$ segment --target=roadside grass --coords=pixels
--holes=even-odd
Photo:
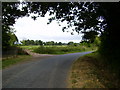
[[[40,46],[38,45],[31,45],[27,46],[17,46],[23,49],[27,49],[32,51]]]
[[[33,56],[27,55],[18,55],[13,57],[7,58],[2,60],[2,69],[6,68],[10,66],[21,62],[27,61]]]
[[[103,57],[102,58],[98,52],[93,52],[95,53],[88,54],[84,56],[81,57],[73,63],[70,73],[69,77],[68,86],[70,88],[120,88],[120,81],[119,81],[120,79],[117,72],[114,70],[113,70],[109,67],[112,67],[105,62],[106,61]]]

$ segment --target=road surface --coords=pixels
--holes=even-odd
[[[67,86],[67,81],[68,73],[73,62],[75,60],[81,56],[92,52],[83,52],[81,53],[74,53],[70,54],[58,55],[46,58],[41,59],[37,58],[36,58],[37,60],[24,63],[12,66],[12,67],[5,69],[2,72],[3,77],[2,75],[3,83],[2,81],[3,87],[4,88],[66,88]]]

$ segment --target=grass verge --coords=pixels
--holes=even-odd
[[[96,52],[89,54],[81,57],[73,63],[70,73],[69,78],[69,83],[68,87],[71,88],[120,88],[120,83],[119,79],[120,81],[118,74],[115,70],[113,70],[109,67],[112,67],[106,63],[105,62],[104,58],[103,58]]]
[[[17,56],[5,59],[2,60],[2,67],[3,69],[15,64],[25,61],[27,61],[33,56],[27,55],[17,55]]]

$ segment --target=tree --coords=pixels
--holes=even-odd
[[[35,45],[39,45],[39,41],[37,39],[35,42]]]
[[[72,42],[68,42],[68,45],[74,45],[74,42],[70,41]]]
[[[14,23],[15,25],[15,20],[19,18],[20,17],[22,17],[26,15],[24,11],[20,11],[20,9],[18,9],[20,2],[2,2],[2,40],[3,38],[2,42],[3,48],[2,46],[3,49],[6,48],[11,45],[9,41],[10,41],[12,37],[10,37],[10,33],[12,33],[11,27],[9,26],[13,26]]]
[[[84,34],[82,38],[84,38],[82,39],[90,43],[93,43],[95,39],[98,34],[96,31],[91,31],[87,32],[83,32]]]
[[[38,40],[39,44],[37,45],[43,45],[43,42],[40,40]]]
[[[58,45],[62,45],[62,42],[58,42]]]
[[[107,24],[107,26],[104,31],[103,35],[101,35],[101,46],[99,50],[101,53],[102,54],[108,57],[110,61],[111,60],[113,60],[109,62],[112,63],[114,61],[118,63],[119,61],[119,57],[120,59],[119,54],[119,48],[120,44],[118,40],[119,36],[119,33],[118,33],[120,29],[120,22],[119,24],[120,16],[119,18],[120,14],[120,9],[119,11],[120,7],[120,2],[118,3],[103,3],[105,4],[100,3],[101,7],[101,8],[105,8],[104,12],[104,16]]]
[[[3,49],[8,48],[10,48],[7,46],[11,46],[15,45],[15,42],[18,42],[18,39],[16,35],[14,34],[15,30],[13,28],[9,28],[9,31],[5,32],[2,30],[2,42],[3,48],[2,46]]]
[[[46,45],[54,45],[55,44],[54,41],[50,41],[46,42]]]
[[[18,37],[17,39],[16,35],[11,33],[10,36],[11,37],[9,41],[9,42],[11,46],[15,45],[15,42],[18,42]]]
[[[96,45],[94,46],[100,46],[101,43],[100,38],[101,37],[96,36],[94,42],[92,43]]]
[[[22,45],[26,45],[25,40],[19,41],[22,43]]]
[[[30,45],[35,45],[34,40],[30,40]]]
[[[52,42],[51,40],[50,45],[54,45],[55,44],[53,40]]]
[[[21,41],[22,45],[31,45],[31,40],[27,39],[29,40],[23,40]]]

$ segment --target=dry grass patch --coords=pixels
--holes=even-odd
[[[89,62],[90,58],[89,57],[83,58],[83,57],[79,59],[82,59],[77,61],[79,62],[76,61],[73,66],[71,75],[70,79],[71,77],[71,85],[69,85],[73,87],[71,88],[104,88],[104,85],[101,84],[97,78],[95,74],[96,73],[96,69],[94,65],[90,63]]]
[[[69,80],[69,84],[68,87],[71,88],[114,88],[119,87],[118,79],[116,77],[115,73],[111,73],[110,71],[105,64],[104,65],[100,57],[96,55],[98,54],[94,53],[91,53],[93,54],[89,54],[79,58],[77,61],[75,61],[70,72]]]

